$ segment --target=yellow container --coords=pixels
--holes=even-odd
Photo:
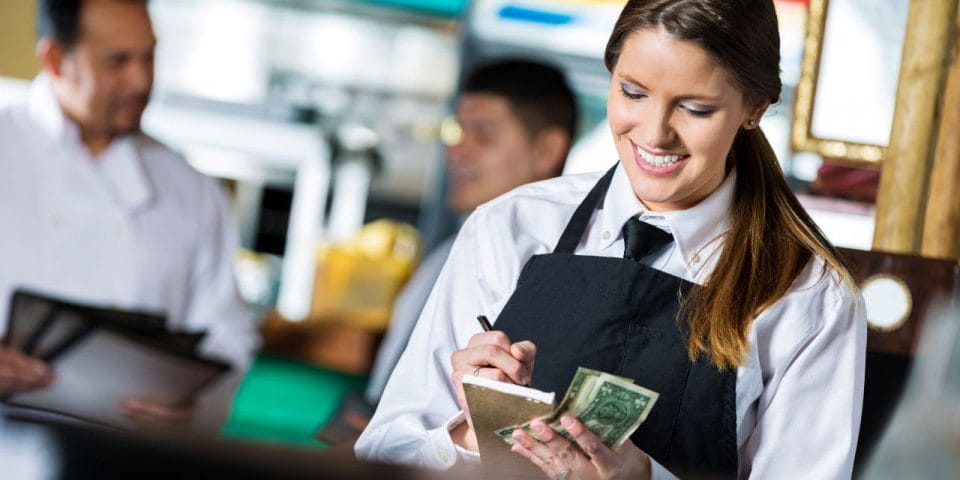
[[[385,220],[378,220],[363,227],[355,237],[344,243],[323,247],[318,250],[313,296],[309,318],[311,322],[340,324],[354,328],[375,332],[386,330],[397,294],[415,269],[421,253],[419,235],[414,228],[406,224]]]

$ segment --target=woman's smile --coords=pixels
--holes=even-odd
[[[665,176],[670,175],[682,168],[684,161],[690,157],[690,155],[677,153],[652,151],[639,146],[630,140],[634,150],[634,159],[638,167],[650,175],[659,176]]]

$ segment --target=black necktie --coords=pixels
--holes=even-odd
[[[624,225],[622,231],[625,244],[624,257],[637,261],[655,251],[656,251],[669,244],[674,240],[672,235],[656,227],[641,221],[636,217],[631,217]]]

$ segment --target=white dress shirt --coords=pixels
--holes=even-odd
[[[365,393],[366,400],[374,406],[378,403],[388,380],[401,355],[406,347],[416,323],[445,263],[453,244],[453,236],[441,242],[422,260],[411,278],[398,295],[394,304],[388,329],[378,349],[376,357]]]
[[[62,113],[52,93],[48,79],[43,74],[32,83],[28,103],[0,111],[0,223],[5,233],[0,239],[0,337],[5,332],[10,298],[14,289],[22,287],[85,303],[162,313],[167,316],[168,328],[178,332],[208,332],[199,347],[202,354],[230,362],[240,373],[250,360],[258,341],[252,313],[238,297],[231,265],[238,242],[228,200],[217,183],[192,169],[182,157],[140,132],[117,138],[95,159],[80,141],[78,127]]]
[[[387,385],[379,407],[355,446],[358,457],[447,469],[461,459],[476,461],[477,455],[453,444],[448,431],[463,420],[451,379],[450,354],[467,345],[469,338],[481,330],[474,317],[482,313],[494,320],[513,293],[522,267],[531,256],[551,252],[575,209],[603,173],[566,176],[523,186],[478,208],[464,224],[407,347]],[[866,339],[866,322],[859,293],[849,291],[818,257],[800,275],[787,295],[756,317],[749,334],[750,349],[746,363],[737,370],[736,403],[740,477],[833,479],[851,476],[861,413]],[[707,280],[721,250],[736,181],[733,172],[712,195],[687,211],[648,212],[636,198],[622,166],[618,166],[602,206],[595,212],[575,253],[582,255],[619,257],[623,255],[622,224],[633,215],[671,232],[676,242],[661,254],[645,260],[650,266],[701,285]],[[672,478],[672,474],[653,461],[654,478]]]

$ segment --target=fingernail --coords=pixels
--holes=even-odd
[[[543,433],[544,429],[544,425],[542,423],[536,422],[538,423],[532,423],[531,428],[534,432],[538,434]]]
[[[572,418],[568,416],[563,416],[560,421],[562,426],[565,428],[569,428],[574,426],[575,422],[574,422],[573,418]]]

